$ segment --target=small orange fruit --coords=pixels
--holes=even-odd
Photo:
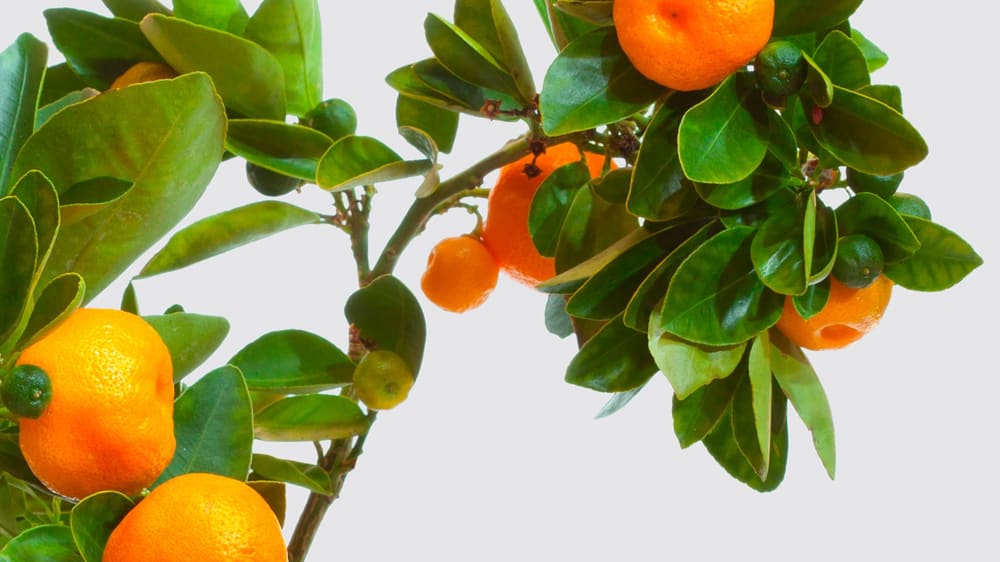
[[[501,168],[497,182],[490,192],[487,205],[487,213],[482,234],[482,239],[504,271],[513,279],[527,286],[534,287],[555,275],[555,262],[553,258],[545,257],[538,252],[531,238],[528,223],[531,201],[539,186],[552,171],[566,164],[581,160],[581,151],[571,142],[548,147],[536,158],[530,155]],[[585,160],[593,178],[601,174],[604,157],[588,152]],[[533,161],[537,175],[528,175],[525,170]]]
[[[475,308],[484,303],[497,284],[499,273],[499,266],[490,251],[479,238],[467,235],[443,239],[434,246],[428,257],[426,269],[421,278],[421,288],[429,300],[444,310],[459,313]]]
[[[148,61],[142,61],[133,65],[122,74],[115,79],[108,90],[116,90],[134,84],[150,81],[164,79],[171,79],[178,76],[176,72],[173,68],[163,63]]]
[[[821,311],[808,319],[803,319],[795,309],[791,297],[787,297],[783,312],[777,324],[777,328],[792,341],[802,347],[814,350],[834,349],[841,348],[861,338],[875,327],[883,315],[890,301],[893,282],[883,275],[866,287],[858,289],[848,287],[831,277],[830,295],[827,303]]]
[[[101,562],[280,562],[288,559],[280,524],[267,502],[252,488],[240,480],[209,473],[190,473],[171,478],[156,488],[123,518],[110,535]]]
[[[83,308],[75,311],[50,332],[24,350],[17,360],[17,365],[34,365],[47,372],[51,385],[51,401],[37,419],[19,418],[19,441],[23,455],[34,474],[50,489],[68,498],[81,498],[100,490],[116,490],[129,495],[136,495],[153,483],[171,461],[176,445],[173,421],[173,370],[169,350],[157,332],[141,317],[121,310]]]
[[[613,4],[613,19],[621,48],[638,71],[651,80],[672,89],[686,91],[697,90],[713,86],[747,64],[767,43],[771,34],[774,16],[774,0],[616,0]]]

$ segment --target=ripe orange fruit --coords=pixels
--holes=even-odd
[[[142,61],[133,65],[122,74],[115,79],[108,90],[116,90],[133,84],[150,81],[164,79],[171,79],[178,76],[176,72],[173,68],[163,63],[148,61]]]
[[[157,487],[123,518],[110,535],[101,562],[274,562],[287,561],[287,553],[278,519],[265,500],[253,489],[242,481],[210,473],[189,473],[172,478]]]
[[[24,350],[17,361],[17,365],[36,365],[47,373],[51,383],[51,400],[38,419],[20,418],[19,442],[23,455],[34,474],[50,489],[68,498],[81,498],[100,490],[116,490],[129,495],[136,495],[153,483],[170,462],[176,446],[173,421],[173,370],[169,351],[157,332],[139,316],[119,310],[82,308],[75,311],[50,332]]]
[[[651,80],[672,89],[686,91],[703,89],[715,85],[748,63],[767,43],[771,34],[774,16],[774,0],[616,0],[613,4],[613,19],[621,48],[638,71]]]
[[[415,381],[412,370],[403,358],[391,350],[373,350],[364,355],[355,368],[352,381],[358,397],[370,410],[387,410],[396,407],[406,399]]]
[[[506,274],[518,282],[533,287],[555,275],[555,259],[542,256],[535,247],[529,232],[528,219],[532,199],[539,186],[550,173],[561,166],[582,159],[579,149],[572,142],[547,147],[545,152],[536,158],[530,155],[501,168],[497,182],[490,192],[487,205],[487,213],[482,234],[482,239]],[[604,157],[591,153],[586,153],[586,162],[592,177],[600,175]],[[525,168],[533,162],[539,173],[532,177],[525,173]]]
[[[828,302],[820,312],[805,321],[795,309],[790,296],[786,299],[784,310],[777,324],[777,328],[792,341],[802,347],[814,350],[832,349],[841,348],[857,340],[872,330],[882,317],[890,300],[893,282],[883,275],[865,288],[856,289],[848,287],[831,277],[831,286]]]
[[[499,266],[496,260],[481,239],[468,235],[444,238],[434,246],[428,257],[426,269],[421,278],[421,288],[429,300],[444,310],[459,313],[475,308],[484,303],[497,284],[499,273]]]

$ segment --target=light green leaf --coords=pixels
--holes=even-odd
[[[288,114],[303,116],[321,102],[323,89],[322,36],[321,14],[318,0],[264,0],[250,19],[246,27],[245,36],[268,50],[279,62],[284,72],[285,94]]]
[[[434,164],[429,160],[415,160],[405,161],[394,151],[377,139],[365,136],[347,135],[333,144],[319,162],[316,181],[320,188],[330,191],[337,191],[425,174]]]
[[[172,361],[174,382],[179,382],[183,377],[192,372],[215,352],[228,334],[230,326],[228,320],[222,317],[181,312],[159,315],[148,315],[143,317],[159,334],[169,349]]]
[[[16,155],[27,138],[34,131],[35,115],[46,65],[48,49],[46,45],[29,33],[22,33],[11,46],[0,53],[0,196],[7,194],[11,183],[19,178],[9,176]]]
[[[74,542],[70,527],[56,524],[46,524],[34,527],[22,532],[8,542],[0,551],[0,562],[83,562]]]
[[[255,429],[255,436],[259,439],[271,441],[316,441],[349,437],[366,432],[369,426],[368,418],[355,402],[340,396],[321,394],[286,397],[266,407],[257,413],[254,421]]]
[[[257,476],[271,480],[290,483],[304,488],[312,492],[328,496],[332,495],[333,484],[330,474],[318,466],[280,458],[260,453],[255,453],[250,467]]]
[[[112,531],[124,517],[135,505],[131,498],[119,492],[113,491],[106,491],[93,494],[83,499],[73,507],[70,516],[70,527],[74,541],[78,547],[84,562],[101,562],[105,546]]]
[[[321,336],[301,330],[289,329],[268,332],[239,350],[228,362],[241,370],[251,391],[262,391],[279,392],[285,394],[318,392],[351,383],[355,364],[339,349]]]

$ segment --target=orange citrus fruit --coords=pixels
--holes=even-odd
[[[171,478],[156,488],[130,511],[113,530],[105,547],[101,562],[287,562],[287,553],[278,519],[262,496],[243,481],[210,473],[190,473]]]
[[[791,297],[787,297],[783,312],[776,327],[793,342],[806,349],[819,350],[841,348],[859,339],[871,331],[877,324],[883,315],[890,301],[893,282],[883,275],[866,287],[858,289],[848,287],[832,277],[829,298],[826,304],[820,312],[808,319],[803,319],[795,309]]]
[[[38,419],[20,418],[19,442],[23,454],[33,473],[50,489],[68,498],[81,498],[100,490],[116,490],[129,495],[136,495],[153,483],[170,462],[176,446],[173,421],[173,370],[169,350],[157,332],[140,316],[113,309],[81,308],[75,311],[51,331],[24,350],[17,360],[17,365],[35,365],[47,372],[51,385],[51,400]]]
[[[459,313],[475,308],[484,303],[497,284],[499,273],[499,266],[496,260],[480,238],[469,235],[464,235],[444,239],[434,246],[428,257],[426,269],[421,278],[421,288],[429,300],[444,310]]]
[[[774,0],[616,0],[613,4],[613,19],[621,48],[638,71],[651,80],[672,89],[686,91],[697,90],[713,86],[747,64],[767,43],[771,34],[774,16]]]
[[[148,61],[141,61],[132,66],[114,80],[109,89],[110,90],[116,90],[133,84],[162,79],[171,79],[178,76],[176,72],[173,68],[163,63]]]
[[[487,213],[482,234],[482,239],[506,274],[520,283],[533,287],[555,275],[555,263],[553,258],[545,257],[538,252],[531,238],[528,223],[531,201],[539,186],[552,171],[566,164],[581,160],[581,152],[572,142],[547,147],[545,152],[536,157],[529,155],[501,168],[497,182],[490,192],[487,205]],[[585,161],[593,178],[601,174],[604,157],[587,152]],[[525,173],[533,161],[536,176]]]

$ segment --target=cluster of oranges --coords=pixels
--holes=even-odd
[[[531,202],[537,190],[552,171],[566,164],[585,159],[592,176],[600,175],[603,157],[592,153],[582,153],[574,143],[562,143],[548,147],[538,155],[530,154],[501,168],[495,186],[490,190],[485,221],[480,235],[469,234],[443,239],[431,250],[420,286],[429,300],[444,310],[463,313],[483,304],[496,286],[501,269],[513,280],[532,288],[555,275],[555,259],[541,255],[532,241],[528,224]]]

